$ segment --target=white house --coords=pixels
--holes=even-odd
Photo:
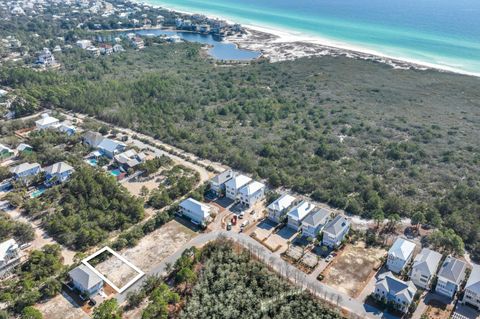
[[[252,179],[244,175],[237,175],[229,180],[225,183],[226,193],[226,197],[235,200],[237,199],[239,190],[244,186],[251,182],[253,180]]]
[[[45,185],[49,186],[56,183],[62,183],[69,179],[69,178],[74,171],[74,168],[68,164],[64,162],[58,162],[44,169],[44,170],[46,174],[46,180]]]
[[[92,45],[92,42],[89,40],[78,40],[76,43],[76,45],[82,49],[86,49]]]
[[[395,308],[404,313],[408,312],[410,306],[414,299],[417,289],[414,284],[410,281],[406,282],[399,279],[394,276],[391,272],[387,272],[380,275],[377,280],[375,285],[375,289],[373,295],[377,300],[382,300],[393,303],[395,306]]]
[[[262,183],[255,181],[253,181],[253,182],[246,185],[239,190],[238,194],[238,198],[243,205],[247,207],[251,207],[261,200],[265,197],[265,185]]]
[[[344,239],[348,233],[350,229],[350,223],[345,217],[341,215],[337,215],[334,219],[329,222],[324,228],[323,232],[322,243],[325,246],[332,248],[338,247]]]
[[[211,208],[208,206],[192,198],[188,198],[180,203],[179,208],[180,206],[180,213],[185,216],[189,217],[193,222],[198,224],[205,225],[211,220]]]
[[[464,297],[461,303],[467,304],[474,307],[478,310],[480,310],[480,265],[473,265],[472,271],[468,280],[466,284],[465,289]]]
[[[323,230],[327,223],[330,219],[331,212],[323,207],[322,209],[309,213],[302,222],[302,235],[311,238],[316,238],[319,233]]]
[[[296,198],[288,194],[284,194],[276,200],[270,204],[267,208],[268,214],[268,218],[273,221],[277,223],[279,223],[290,207],[296,202]]]
[[[316,207],[311,203],[306,201],[302,201],[297,205],[292,208],[287,214],[288,221],[287,225],[291,228],[298,231],[301,227],[301,224],[302,220]]]
[[[48,48],[43,48],[43,49],[39,54],[36,63],[43,66],[48,67],[52,66],[56,64],[56,61],[54,56]]]
[[[14,239],[10,239],[0,243],[0,275],[4,273],[5,271],[9,269],[19,261],[21,256],[19,247],[17,243]]]
[[[397,239],[392,246],[388,252],[387,263],[387,269],[395,273],[401,273],[407,264],[411,261],[416,245],[412,242],[403,238],[397,238]]]
[[[432,280],[436,274],[442,258],[441,254],[427,248],[423,248],[420,254],[415,257],[411,272],[410,277],[413,283],[418,287],[425,289],[429,289]]]
[[[3,160],[12,157],[14,155],[14,151],[8,147],[2,144],[0,144],[0,160]]]
[[[437,283],[435,291],[440,294],[452,298],[458,290],[458,289],[465,278],[467,266],[465,262],[462,261],[451,256],[448,256],[442,265],[438,273],[437,278]]]
[[[233,170],[229,169],[213,177],[210,181],[210,189],[218,196],[224,192],[225,190],[225,183],[231,179],[232,178],[236,176],[236,174]]]
[[[74,287],[87,297],[93,296],[99,292],[103,287],[104,283],[102,279],[93,271],[85,265],[82,264],[70,271],[68,274]]]
[[[10,171],[13,175],[15,179],[19,179],[24,180],[28,178],[32,177],[40,173],[41,172],[41,168],[40,164],[36,163],[22,163],[22,164],[15,166],[10,169]]]
[[[53,117],[46,113],[45,113],[41,115],[41,119],[35,121],[36,128],[40,130],[49,128],[55,125],[59,124],[59,120]]]

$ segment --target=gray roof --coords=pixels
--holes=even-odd
[[[19,174],[23,172],[27,171],[34,168],[40,168],[40,164],[36,163],[23,163],[21,164],[16,166],[10,169],[10,172],[14,174]]]
[[[465,288],[474,292],[478,294],[480,293],[480,266],[478,265],[473,265],[472,271],[468,280]]]
[[[88,131],[83,136],[84,141],[90,145],[95,148],[102,142],[104,138],[101,134],[96,132]]]
[[[410,257],[413,253],[415,249],[416,245],[415,243],[406,239],[400,237],[396,239],[396,240],[389,250],[387,255],[393,256],[402,260],[406,260],[410,258]]]
[[[281,211],[290,207],[296,200],[296,198],[288,194],[285,194],[273,202],[268,206],[268,208],[274,210]]]
[[[330,217],[330,211],[324,208],[321,209],[314,212],[312,212],[307,215],[303,221],[304,224],[316,227],[319,225],[322,225],[326,223]]]
[[[413,299],[417,290],[413,283],[411,281],[405,282],[397,278],[390,272],[385,273],[381,274],[378,278],[376,285],[381,285],[386,288],[384,289],[391,294],[395,296],[403,295],[410,303]]]
[[[83,264],[82,264],[72,270],[68,273],[71,279],[78,283],[80,285],[86,290],[88,290],[92,288],[98,284],[103,281],[97,274],[85,265]]]
[[[442,265],[438,274],[438,276],[447,280],[454,283],[459,284],[462,280],[464,274],[466,270],[466,263],[458,259],[451,257],[453,256],[448,256]]]
[[[419,271],[423,274],[427,274],[430,276],[435,274],[437,270],[442,258],[441,254],[435,251],[431,250],[425,247],[416,257],[414,261],[413,268]]]
[[[123,146],[124,148],[125,144],[124,143],[107,138],[104,138],[100,143],[98,146],[98,148],[105,150],[112,153],[120,146]]]
[[[231,170],[229,169],[217,175],[211,179],[211,182],[217,184],[223,184],[235,176],[235,173]]]
[[[327,224],[324,230],[324,232],[331,234],[335,236],[340,233],[347,227],[349,227],[349,222],[345,217],[341,215],[337,215],[334,219]]]
[[[68,171],[73,171],[74,169],[73,167],[68,164],[64,162],[58,162],[46,168],[45,167],[45,172],[50,175],[59,174],[61,174]]]
[[[311,203],[306,201],[302,201],[297,205],[290,210],[287,215],[288,217],[289,218],[300,221],[304,219],[314,208],[315,206]]]

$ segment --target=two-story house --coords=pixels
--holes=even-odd
[[[124,152],[114,156],[115,161],[125,170],[128,170],[129,168],[133,168],[144,162],[146,159],[146,155],[142,152],[136,152],[135,150],[131,149]]]
[[[312,203],[306,201],[302,201],[297,205],[292,208],[287,214],[288,221],[287,226],[297,231],[301,228],[301,224],[303,220],[315,207]]]
[[[19,247],[17,243],[14,239],[10,239],[0,243],[0,276],[4,275],[10,269],[19,262],[21,256]]]
[[[41,130],[49,128],[55,125],[59,124],[59,120],[54,117],[51,116],[47,113],[45,113],[41,115],[41,119],[35,121],[36,128],[39,130]]]
[[[225,194],[225,183],[231,179],[236,176],[236,174],[233,170],[229,169],[213,177],[210,181],[210,188],[213,193],[217,196],[222,196],[220,195]]]
[[[265,184],[255,181],[246,185],[239,190],[238,194],[238,198],[241,204],[247,207],[251,207],[261,200],[265,197]]]
[[[71,280],[71,284],[84,296],[84,299],[91,297],[95,295],[103,288],[104,282],[96,273],[85,265],[82,264],[70,271],[68,274]]]
[[[41,168],[40,164],[36,163],[23,163],[21,164],[10,168],[10,171],[13,175],[14,179],[19,180],[26,181],[26,180],[35,176],[41,172]]]
[[[341,245],[342,242],[348,233],[350,229],[350,223],[345,217],[341,215],[337,215],[324,227],[322,241],[322,245],[332,248],[335,248]]]
[[[408,240],[403,238],[397,238],[396,240],[388,252],[387,263],[387,269],[397,274],[402,272],[403,270],[411,260],[413,256],[414,252],[416,246],[414,242]]]
[[[225,183],[226,195],[226,197],[230,199],[235,200],[237,199],[239,190],[243,187],[248,184],[252,181],[252,179],[244,175],[237,175],[232,178]]]
[[[441,254],[425,247],[415,258],[410,275],[412,282],[418,287],[425,289],[429,289],[431,284],[432,280],[436,274],[442,258]]]
[[[268,217],[271,221],[278,223],[282,220],[288,211],[289,208],[296,202],[296,198],[288,194],[284,194],[273,202],[267,207]]]
[[[114,156],[126,150],[126,144],[123,143],[118,141],[107,138],[104,138],[98,145],[97,147],[100,152],[105,156],[112,159],[114,158]]]
[[[68,164],[64,162],[58,162],[44,169],[45,173],[46,173],[45,178],[45,185],[47,186],[51,186],[58,183],[62,183],[69,179],[69,178],[73,173],[75,171],[73,167]]]
[[[451,256],[448,256],[445,260],[440,269],[437,276],[437,283],[435,291],[439,294],[452,298],[458,290],[462,283],[465,278],[467,266],[465,262],[462,261]]]
[[[377,280],[375,285],[375,289],[373,295],[377,300],[382,300],[386,302],[392,303],[396,309],[404,313],[408,312],[410,306],[414,299],[417,289],[414,284],[410,281],[406,282],[399,279],[394,276],[391,272],[387,272],[380,275]]]
[[[188,198],[180,203],[179,207],[180,209],[180,213],[184,216],[188,217],[193,223],[201,225],[205,225],[211,221],[211,208],[207,205],[200,202],[192,198]]]
[[[465,291],[462,303],[475,307],[478,310],[480,310],[480,265],[473,265],[472,271],[468,280],[465,287]]]
[[[302,222],[302,235],[308,238],[316,238],[319,233],[323,230],[327,223],[330,219],[331,213],[328,209],[322,208],[322,209],[310,212],[305,218]]]

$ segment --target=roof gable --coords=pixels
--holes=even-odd
[[[448,256],[442,265],[438,275],[439,278],[443,278],[444,280],[452,282],[458,285],[462,279],[466,269],[466,264],[462,261],[451,256]]]
[[[328,220],[330,216],[330,211],[324,208],[321,209],[314,212],[310,212],[305,218],[303,222],[304,224],[309,225],[315,227],[325,224]]]
[[[337,215],[336,217],[325,226],[324,232],[325,232],[334,236],[335,236],[343,231],[347,228],[348,228],[350,224],[348,220],[343,216],[341,215]]]
[[[71,278],[85,289],[88,290],[94,287],[98,284],[103,281],[98,275],[85,265],[83,264],[82,264],[70,271],[69,274],[70,278]]]
[[[397,239],[392,246],[388,252],[388,256],[393,256],[402,260],[407,260],[413,253],[416,246],[416,244],[410,241],[403,238],[397,238]]]

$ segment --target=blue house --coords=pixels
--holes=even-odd
[[[124,143],[107,138],[105,138],[99,143],[97,148],[101,153],[109,158],[114,158],[114,156],[118,154],[123,152],[126,148],[126,146]]]
[[[52,165],[46,168],[45,167],[46,178],[45,185],[50,186],[57,183],[62,183],[66,181],[74,171],[74,168],[68,164],[64,162],[60,162]]]
[[[40,164],[36,163],[22,163],[22,164],[15,166],[10,169],[10,171],[13,175],[14,179],[19,180],[25,180],[34,176],[35,176],[41,172],[41,168]]]
[[[99,292],[103,287],[104,283],[102,279],[93,271],[85,265],[81,263],[81,265],[71,270],[68,274],[71,280],[71,284],[72,284],[74,288],[87,297],[93,296]]]

